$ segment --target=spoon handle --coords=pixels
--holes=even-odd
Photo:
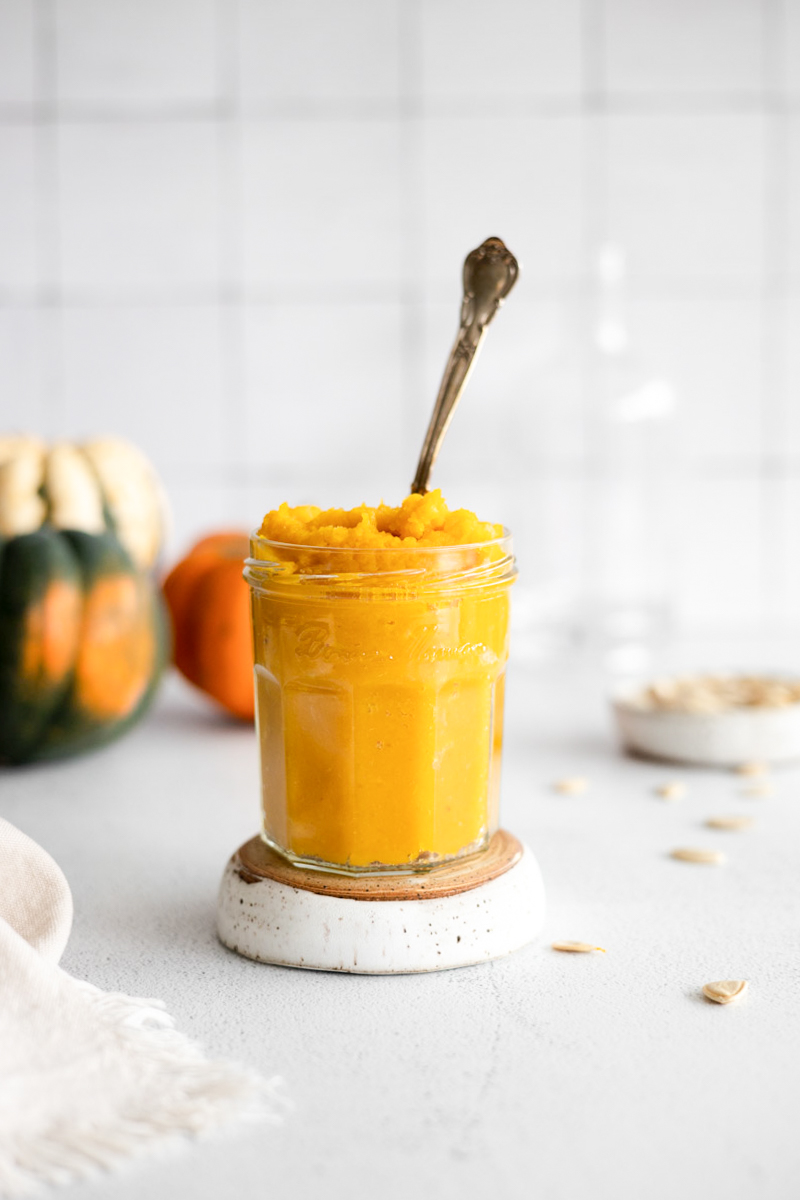
[[[411,492],[425,495],[430,475],[442,441],[474,364],[488,326],[516,281],[519,271],[517,260],[500,239],[492,237],[470,253],[465,260],[463,274],[463,296],[459,331],[447,363],[432,416],[425,437]]]

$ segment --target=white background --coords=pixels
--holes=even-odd
[[[638,352],[679,394],[678,448],[672,479],[677,539],[669,572],[680,621],[688,628],[796,627],[800,614],[800,5],[793,0],[248,0],[0,0],[0,411],[2,426],[76,438],[109,430],[131,437],[153,457],[176,511],[170,555],[211,526],[255,523],[275,502],[397,502],[406,491],[456,322],[463,255],[491,233],[504,237],[524,265],[523,277],[493,329],[435,474],[450,499],[513,526],[529,581],[585,579],[592,485],[586,468],[589,385],[582,360],[596,249],[610,238],[628,255],[628,316]]]
[[[682,627],[699,630],[694,662],[707,655],[709,627],[741,650],[745,627],[800,633],[800,0],[16,0],[0,0],[0,426],[76,438],[112,430],[136,440],[159,467],[176,513],[170,556],[211,526],[254,523],[275,502],[397,501],[406,491],[456,322],[463,255],[491,233],[506,239],[525,273],[492,330],[434,476],[452,500],[515,527],[524,579],[586,584],[595,482],[590,473],[591,376],[585,367],[595,251],[611,239],[627,252],[630,330],[649,369],[673,382],[680,403],[671,480],[676,549],[668,571]],[[227,854],[255,830],[256,743],[248,730],[223,724],[172,682],[156,715],[107,752],[7,777],[3,812],[56,856],[75,890],[76,920],[64,967],[102,987],[164,997],[182,1029],[219,1053],[283,1074],[297,1112],[281,1130],[244,1131],[233,1152],[227,1141],[69,1193],[133,1198],[275,1193],[353,1197],[362,1181],[391,1200],[434,1179],[441,1199],[491,1193],[507,1197],[785,1200],[796,1195],[798,773],[782,772],[770,799],[749,798],[735,776],[677,770],[688,795],[672,806],[653,794],[674,770],[612,757],[599,680],[558,665],[511,677],[503,820],[532,844],[544,868],[551,914],[543,942],[495,965],[420,979],[334,978],[264,968],[228,954],[214,939],[214,892]],[[749,978],[747,1001],[721,1010],[700,999],[704,981]],[[725,868],[692,867],[669,858],[672,847],[697,844],[727,851]],[[756,816],[753,833],[711,836],[706,817],[731,812]],[[556,937],[596,940],[608,955],[559,956],[546,947]],[[591,781],[584,797],[556,795],[553,780],[578,773]],[[790,638],[773,660],[759,650],[750,661],[797,665]]]

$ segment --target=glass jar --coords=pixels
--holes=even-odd
[[[611,671],[646,670],[651,656],[671,630],[674,604],[674,543],[675,487],[681,456],[676,421],[677,403],[674,388],[637,351],[627,313],[625,256],[620,245],[608,244],[600,248],[596,261],[595,308],[585,362],[586,369],[588,446],[585,532],[586,576],[582,630],[599,649]]]
[[[467,546],[358,549],[284,545],[253,535],[245,575],[251,588],[255,667],[256,719],[260,750],[264,840],[297,865],[351,874],[416,871],[481,851],[497,828],[505,669],[508,655],[509,587],[516,574],[510,536]]]

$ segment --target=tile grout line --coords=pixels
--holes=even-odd
[[[415,465],[412,461],[422,440],[425,428],[417,428],[417,417],[425,384],[425,355],[424,302],[428,297],[428,289],[424,286],[426,253],[423,216],[424,199],[422,131],[425,108],[422,97],[421,16],[419,0],[397,0],[398,50],[399,181],[401,194],[400,266],[396,299],[400,306],[400,350],[402,373],[403,433],[401,455],[407,466],[408,479],[399,480],[398,487],[403,496],[410,483]]]
[[[681,93],[625,94],[585,90],[574,98],[559,96],[533,98],[524,96],[494,100],[458,101],[428,100],[425,104],[425,118],[469,121],[478,118],[504,120],[511,117],[553,119],[576,117],[599,109],[612,115],[649,117],[666,116],[716,116],[759,115],[765,112],[793,114],[800,112],[800,96],[765,93],[723,93],[706,96]],[[216,103],[125,106],[113,104],[98,106],[67,101],[60,103],[57,116],[45,106],[0,103],[0,124],[48,123],[57,120],[62,124],[140,124],[170,122],[191,124],[220,118],[220,109]],[[385,99],[346,101],[333,99],[303,103],[294,101],[240,105],[235,118],[246,124],[282,120],[289,122],[380,121],[409,118],[421,115]],[[233,119],[233,114],[223,113],[224,119]]]
[[[590,509],[591,499],[586,483],[589,473],[586,451],[591,437],[591,382],[588,353],[593,292],[592,263],[599,243],[610,236],[608,204],[608,179],[605,68],[605,9],[602,0],[582,0],[580,8],[582,131],[582,265],[580,273],[579,295],[576,299],[580,362],[581,420],[584,450],[580,476],[584,485],[579,502],[580,522],[578,556],[581,594],[588,594],[591,589],[589,550],[589,538],[592,521]]]
[[[223,437],[222,453],[226,462],[234,469],[239,466],[246,442],[247,428],[245,376],[243,259],[243,168],[241,123],[239,119],[240,103],[240,87],[238,46],[240,11],[238,0],[216,0],[218,92],[216,142],[218,211],[218,252],[216,297],[220,346],[220,419]]]
[[[782,265],[788,240],[789,185],[786,170],[788,147],[786,116],[779,110],[763,114],[764,216],[763,225],[764,257],[760,299],[761,339],[760,402],[760,453],[759,520],[762,561],[760,565],[760,607],[763,614],[778,616],[780,612],[770,597],[780,598],[784,591],[785,575],[781,550],[784,538],[786,513],[781,503],[774,512],[774,489],[768,485],[775,479],[770,469],[772,446],[782,443],[785,398],[781,351],[785,327],[785,292]],[[763,0],[761,11],[763,24],[763,83],[765,94],[778,94],[784,83],[778,54],[785,35],[783,7],[779,0]]]
[[[710,463],[698,460],[688,465],[684,478],[695,483],[757,483],[762,476],[759,463]],[[283,467],[253,463],[236,464],[210,463],[199,468],[206,478],[236,484],[267,471],[274,476],[276,472],[286,472],[287,479],[295,469],[296,463],[288,463]],[[565,460],[559,463],[551,457],[532,461],[540,480],[590,481],[594,476],[579,464]],[[768,478],[778,481],[800,481],[800,457],[774,464]],[[463,459],[453,467],[454,474],[468,472],[485,461],[481,456],[473,460]],[[191,478],[180,481],[186,484],[194,482],[197,468],[191,466]],[[172,477],[179,478],[181,469],[176,467],[171,469]]]
[[[62,294],[62,268],[60,202],[60,184],[58,162],[57,35],[55,0],[34,0],[35,90],[38,117],[33,126],[36,163],[36,246],[38,279],[36,305],[39,316],[39,335],[45,348],[46,371],[40,385],[42,409],[49,436],[62,432],[65,422],[64,349]]]
[[[434,280],[429,285],[409,283],[400,289],[393,283],[381,284],[327,285],[319,290],[302,284],[294,291],[281,286],[274,289],[215,283],[209,286],[168,288],[164,290],[130,288],[114,292],[101,287],[96,290],[61,289],[57,302],[64,310],[101,306],[132,306],[157,309],[169,305],[205,306],[211,303],[255,305],[341,303],[365,304],[439,302],[453,300],[452,280]],[[640,277],[627,285],[630,296],[644,300],[744,300],[762,292],[756,280],[733,283],[727,280],[657,279]],[[586,294],[585,281],[571,279],[559,281],[527,281],[530,300],[579,302]],[[52,291],[42,297],[27,290],[7,289],[0,292],[0,307],[28,308],[54,303]],[[789,297],[800,298],[800,279],[780,277],[764,283],[762,291],[774,301]]]

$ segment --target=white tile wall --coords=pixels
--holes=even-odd
[[[400,87],[400,53],[398,39],[402,0],[350,0],[346,3],[321,3],[317,0],[241,0],[239,21],[240,95],[246,109],[262,106],[294,108],[319,102],[397,101]]]
[[[0,7],[0,105],[7,106],[31,107],[35,98],[34,49],[34,0],[6,0]]]
[[[757,472],[764,448],[763,305],[758,295],[657,296],[635,295],[631,323],[634,339],[653,369],[674,384],[678,399],[677,421],[683,456],[692,462],[695,470],[733,463]]]
[[[609,235],[628,250],[632,278],[693,288],[705,284],[758,284],[764,267],[765,201],[764,118],[759,114],[642,114],[609,116],[607,174]]]
[[[800,602],[800,481],[794,478],[768,480],[764,492],[765,536],[770,550],[765,565],[763,606],[768,619],[785,627],[795,623]]]
[[[458,286],[464,247],[470,248],[494,233],[508,242],[523,265],[531,288],[575,281],[581,269],[583,196],[582,185],[581,126],[578,117],[566,115],[557,117],[429,118],[422,123],[421,138],[422,175],[419,220],[424,239],[424,280],[440,295],[450,295]]]
[[[36,227],[36,142],[29,124],[0,124],[0,229],[0,289],[7,293],[12,302],[19,297],[26,297],[34,292],[38,283]]]
[[[589,354],[596,296],[592,266],[600,240],[614,239],[627,255],[626,312],[640,368],[671,381],[678,397],[673,468],[674,602],[687,625],[800,622],[800,0],[493,0],[294,0],[0,0],[0,406],[2,425],[76,437],[113,428],[139,442],[161,469],[176,511],[172,551],[213,524],[251,524],[282,498],[345,504],[400,496],[407,486],[457,321],[462,257],[490,233],[505,237],[523,264],[523,278],[494,327],[434,475],[453,501],[514,525],[531,612],[544,618],[579,602],[586,578],[595,483],[597,386]]]
[[[194,482],[169,477],[169,493],[172,526],[169,537],[169,559],[170,563],[208,531],[233,530],[247,530],[258,524],[258,518],[253,516],[254,504],[245,484],[229,478],[222,482],[202,470],[195,474]]]
[[[488,465],[499,479],[510,469],[517,476],[527,477],[532,471],[551,468],[579,470],[584,451],[584,393],[581,364],[575,349],[580,347],[580,330],[571,305],[562,299],[529,300],[514,293],[487,338],[480,360],[447,438],[442,461],[459,470],[485,471]],[[435,395],[458,324],[457,305],[443,302],[425,305],[421,315],[425,347],[423,390],[414,399],[414,414],[406,451],[409,462],[415,458],[430,416],[431,396]]]
[[[775,443],[771,448],[773,455],[779,459],[783,456],[790,456],[792,460],[800,460],[800,338],[797,333],[800,328],[800,290],[791,293],[784,299],[780,316],[781,322],[781,371],[777,377],[779,422],[776,429]]]
[[[211,123],[145,122],[67,122],[59,130],[58,164],[61,241],[61,283],[66,293],[130,294],[140,292],[161,296],[196,290],[213,293],[218,279],[216,130]]]
[[[788,223],[788,244],[785,248],[784,270],[794,284],[800,285],[800,113],[790,113],[785,119],[787,162],[787,186],[788,192],[786,208]]]
[[[581,43],[580,0],[541,0],[533,4],[522,4],[515,0],[493,0],[490,11],[482,0],[428,0],[420,6],[419,50],[421,73],[421,89],[423,100],[444,103],[452,110],[466,106],[474,111],[487,102],[505,100],[524,108],[526,99],[576,97],[581,89]]]
[[[298,486],[292,489],[296,503],[314,503],[315,478],[320,468],[331,462],[351,463],[354,471],[364,462],[379,467],[379,475],[392,479],[402,462],[403,396],[401,314],[398,304],[338,303],[251,305],[245,323],[246,462],[268,469],[291,467]],[[403,487],[398,478],[394,487]]]
[[[605,0],[606,78],[609,90],[618,93],[673,93],[708,96],[714,94],[757,95],[763,86],[764,28],[764,7],[759,0],[632,0]]]
[[[796,97],[800,92],[800,0],[784,0],[779,6],[780,22],[778,26],[778,69],[780,73],[778,83],[788,94]]]
[[[31,306],[21,307],[3,305],[0,309],[0,361],[3,367],[2,396],[0,406],[4,425],[22,423],[29,427],[41,428],[47,426],[49,414],[45,400],[46,382],[48,315]]]
[[[83,0],[55,0],[56,81],[58,99],[63,105],[108,110],[155,109],[168,105],[211,104],[218,99],[216,0]]]
[[[401,272],[399,127],[397,121],[371,120],[247,120],[243,130],[243,210],[244,276],[248,287],[267,290],[278,296],[323,290],[334,300],[336,289],[382,284],[396,287]]]
[[[230,462],[232,450],[222,409],[220,313],[216,305],[151,305],[142,307],[125,304],[117,306],[71,306],[63,316],[63,400],[60,433],[80,438],[112,431],[148,447],[158,471],[190,482],[195,470],[203,471]]]
[[[680,542],[677,566],[678,612],[684,624],[727,630],[748,624],[764,605],[764,559],[767,547],[763,534],[763,491],[758,479],[716,479],[690,479],[675,502],[681,504],[681,515],[687,535]]]

